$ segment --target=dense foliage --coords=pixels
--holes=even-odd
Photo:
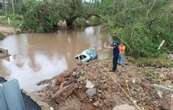
[[[173,3],[169,0],[109,0],[105,0],[107,6],[104,5],[106,4],[101,4],[100,9],[104,10],[105,7],[111,11],[104,11],[102,16],[104,16],[108,29],[113,36],[115,37],[119,37],[127,46],[127,54],[135,57],[151,57],[159,56],[163,51],[165,52],[173,50],[173,33],[172,29],[173,25],[172,19],[173,21],[173,12],[172,14],[173,8],[169,5]],[[157,49],[162,41],[162,39],[166,41],[164,45],[161,50]]]
[[[27,2],[26,2],[24,6],[24,11],[23,16],[24,14],[24,20],[23,29],[26,30],[32,29],[33,31],[42,32],[48,32],[58,28],[58,27],[57,23],[61,20],[62,21],[66,21],[68,27],[72,29],[73,23],[77,18],[82,17],[83,13],[83,9],[81,0],[51,0],[53,1],[45,0],[44,2],[40,2],[36,1],[34,2],[31,0]]]
[[[126,44],[127,48],[127,54],[131,56],[138,57],[153,57],[160,56],[163,52],[173,51],[173,8],[170,6],[173,4],[172,0],[92,0],[92,2],[84,2],[84,0],[46,0],[40,1],[32,0],[28,0],[24,2],[24,6],[21,12],[23,17],[21,17],[23,22],[21,27],[23,30],[35,32],[47,32],[54,31],[58,29],[58,25],[57,24],[61,21],[65,21],[68,28],[73,28],[74,26],[81,27],[92,25],[100,25],[101,23],[106,26],[109,33],[114,37],[118,37]],[[165,43],[159,51],[158,48],[163,39]]]
[[[58,25],[57,25],[59,21],[65,21],[68,28],[73,28],[74,26],[78,26],[80,27],[90,25],[97,25],[101,23],[102,21],[97,13],[97,9],[93,3],[84,3],[83,0],[53,0],[35,1],[31,0],[29,1],[25,1],[23,11],[24,21],[22,29],[27,30],[39,32],[47,32],[55,30],[53,29],[57,30],[58,29]]]

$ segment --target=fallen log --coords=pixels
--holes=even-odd
[[[52,99],[55,99],[56,102],[59,103],[62,101],[63,101],[74,92],[74,89],[75,91],[78,87],[77,83],[72,83],[64,87],[61,87],[56,93],[52,95]]]
[[[153,87],[158,90],[163,91],[165,91],[173,93],[173,89],[167,87],[163,85],[153,84]]]

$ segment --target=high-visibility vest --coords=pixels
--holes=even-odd
[[[124,44],[120,44],[119,46],[119,50],[120,54],[125,54],[125,50],[126,48]]]

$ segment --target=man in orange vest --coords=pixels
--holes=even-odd
[[[119,50],[120,54],[119,53],[118,63],[122,65],[125,63],[125,56],[124,58],[126,46],[125,47],[124,43],[121,42],[119,46]]]

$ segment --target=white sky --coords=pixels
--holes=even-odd
[[[94,1],[92,0],[83,0],[83,2],[89,2],[87,3]],[[99,1],[101,2],[101,0],[96,0]]]

